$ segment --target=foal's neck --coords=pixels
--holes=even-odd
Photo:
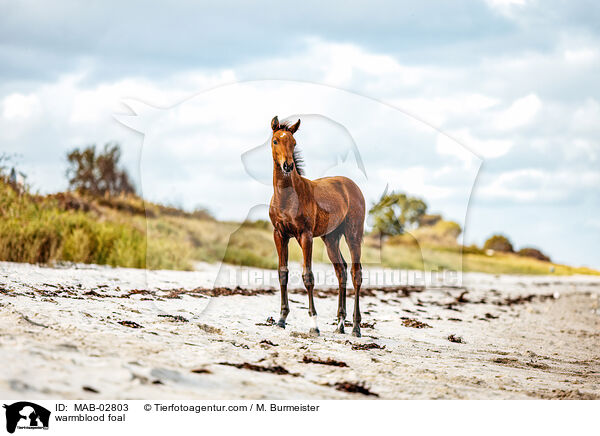
[[[273,177],[274,196],[276,200],[284,200],[291,195],[298,195],[299,192],[304,191],[304,181],[295,168],[294,168],[289,176],[285,176],[279,165],[274,162]]]

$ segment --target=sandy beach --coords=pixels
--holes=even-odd
[[[0,398],[9,399],[63,398],[68,399],[153,399],[158,398],[227,399],[600,399],[600,279],[586,276],[498,276],[465,273],[457,285],[444,285],[428,279],[424,284],[389,283],[384,287],[366,279],[361,300],[363,338],[334,333],[338,291],[325,282],[317,286],[316,306],[319,316],[320,337],[308,336],[307,293],[296,284],[290,295],[291,313],[285,330],[269,324],[279,315],[279,297],[275,272],[254,270],[267,278],[260,289],[249,283],[233,283],[221,288],[217,277],[241,277],[239,268],[198,263],[197,272],[151,271],[83,265],[50,267],[2,262],[0,266]],[[315,271],[333,271],[331,265],[316,265]]]

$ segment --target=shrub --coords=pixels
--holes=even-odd
[[[488,239],[484,244],[483,249],[486,250],[492,250],[500,252],[514,252],[513,246],[511,242],[510,242],[508,238],[502,235],[494,235]]]
[[[423,244],[431,246],[446,247],[452,247],[457,246],[457,238],[463,232],[460,226],[457,222],[440,220],[433,226],[423,226],[418,228],[411,232],[421,245]]]
[[[540,250],[535,248],[530,247],[527,247],[520,249],[517,254],[520,256],[534,258],[543,261],[549,262],[551,261],[550,257],[541,252]]]
[[[425,214],[420,217],[418,221],[419,227],[423,227],[432,226],[436,225],[438,222],[442,220],[442,216],[439,214]]]

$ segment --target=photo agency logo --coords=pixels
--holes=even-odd
[[[45,408],[37,404],[30,402],[21,401],[8,405],[4,404],[6,419],[6,429],[8,433],[14,433],[16,429],[23,430],[33,430],[40,429],[47,430],[49,427],[49,423],[51,412]]]
[[[421,285],[428,284],[460,285],[462,264],[437,272],[428,266],[436,263],[431,250],[423,249],[412,233],[417,224],[397,206],[421,197],[459,223],[463,232],[456,239],[456,249],[460,250],[465,233],[469,200],[482,161],[473,152],[430,125],[391,105],[338,88],[303,82],[267,80],[236,83],[215,88],[195,95],[171,107],[159,108],[137,100],[123,100],[130,113],[114,115],[119,122],[143,134],[140,167],[142,190],[146,200],[180,206],[191,211],[200,205],[211,211],[218,219],[229,223],[242,222],[240,226],[230,225],[226,235],[221,234],[221,229],[207,224],[205,231],[219,249],[220,267],[198,262],[193,268],[204,273],[197,286],[219,288],[280,288],[274,239],[264,230],[270,230],[269,207],[274,191],[274,116],[279,126],[288,125],[295,144],[292,160],[285,163],[301,165],[303,176],[310,180],[333,176],[345,176],[358,186],[365,200],[365,236],[362,244],[363,286]],[[325,243],[315,238],[312,255],[315,289],[320,286],[337,287],[336,272],[330,263],[332,255]],[[288,287],[303,287],[302,252],[295,242],[289,244],[289,270]],[[382,216],[397,228],[408,249],[385,251],[396,239],[372,230]],[[385,210],[374,207],[386,196],[399,201]],[[351,259],[348,247],[342,241],[341,254],[347,260]],[[410,262],[402,263],[398,258],[410,250]],[[148,226],[148,241],[155,237],[155,226]],[[192,305],[207,306],[209,299],[198,299]],[[148,265],[156,251],[148,248]],[[337,225],[333,221],[324,223],[324,227]],[[404,266],[387,268],[391,263]],[[230,265],[251,265],[255,267],[239,267]]]

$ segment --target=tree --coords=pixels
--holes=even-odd
[[[94,195],[117,195],[123,193],[135,193],[135,189],[126,170],[119,167],[119,162],[121,155],[120,146],[116,143],[106,143],[102,152],[96,152],[96,145],[91,145],[82,150],[76,148],[67,154],[68,165],[67,174],[70,189],[81,191]]]
[[[502,252],[512,252],[514,251],[512,243],[510,242],[508,238],[502,235],[494,235],[488,239],[484,244],[483,250],[492,250]]]
[[[369,211],[374,231],[378,232],[382,236],[386,235],[389,236],[403,234],[406,228],[414,226],[425,213],[427,209],[426,203],[421,199],[414,197],[410,197],[403,193],[398,193],[392,192],[388,194],[384,192],[379,201],[373,205]]]

